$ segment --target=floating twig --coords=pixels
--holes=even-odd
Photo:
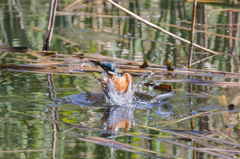
[[[172,85],[159,84],[159,85],[154,84],[150,83],[145,83],[144,86],[153,86],[154,89],[161,91],[167,92],[171,92],[173,89]]]

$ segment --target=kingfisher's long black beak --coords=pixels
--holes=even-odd
[[[101,67],[104,71],[108,73],[108,70],[98,61],[92,60],[88,60],[91,62],[96,65]]]
[[[99,65],[100,67],[101,63],[99,61],[89,60],[91,62],[96,65]]]

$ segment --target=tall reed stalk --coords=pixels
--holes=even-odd
[[[46,31],[45,38],[43,46],[43,49],[41,50],[45,51],[49,51],[49,49],[51,42],[52,34],[53,32],[55,19],[57,6],[58,0],[51,0],[50,3],[49,12],[48,23]]]
[[[192,58],[193,44],[194,38],[194,34],[195,22],[196,12],[197,0],[194,0],[193,5],[192,19],[191,30],[191,38],[189,52],[188,67],[189,68],[191,68]]]

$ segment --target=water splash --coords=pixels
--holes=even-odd
[[[133,105],[131,104],[134,99],[132,86],[131,82],[129,85],[126,92],[124,92],[116,91],[117,88],[114,87],[116,87],[112,82],[108,80],[103,80],[106,82],[107,86],[107,91],[105,88],[105,90],[103,89],[104,92],[106,96],[106,101],[111,105],[116,105],[128,107],[133,107]],[[102,73],[102,78],[104,79],[108,79],[108,77],[106,73]]]
[[[153,70],[144,80],[140,83],[138,88],[141,92],[142,88],[143,84],[144,86],[144,83],[148,83],[147,82],[150,78],[151,77],[155,74],[155,70]]]

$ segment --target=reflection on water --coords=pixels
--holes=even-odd
[[[107,130],[112,130],[117,131],[121,128],[125,130],[123,131],[128,131],[131,127],[133,120],[134,116],[133,115],[134,108],[120,107],[107,107],[104,112],[103,116],[101,119],[102,125],[106,127],[103,128]]]
[[[106,96],[102,93],[95,93],[85,92],[87,93],[76,94],[61,98],[56,100],[54,103],[59,105],[68,104],[70,103],[75,105],[89,107],[105,107],[105,109],[101,121],[102,124],[106,130],[118,131],[121,127],[124,131],[128,131],[131,127],[134,117],[134,111],[139,110],[145,109],[149,111],[151,110],[155,112],[156,114],[161,116],[161,118],[166,118],[174,114],[173,105],[165,100],[169,99],[169,98],[173,97],[173,93],[167,93],[158,95],[154,97],[146,93],[135,92],[134,97],[134,101],[131,101],[131,103],[124,103],[122,106],[120,102],[118,105],[110,103]],[[53,105],[55,104],[50,104]]]

